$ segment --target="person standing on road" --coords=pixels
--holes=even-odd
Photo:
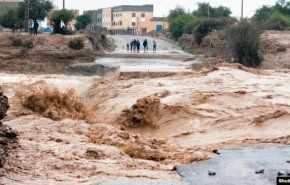
[[[38,33],[38,29],[39,25],[38,21],[36,21],[34,22],[33,33],[36,37]]]
[[[137,53],[141,52],[140,51],[140,46],[141,44],[139,40],[137,38],[137,44],[136,42],[137,46]]]
[[[148,52],[148,42],[146,38],[143,42],[144,52],[144,54],[147,50]]]
[[[133,39],[130,43],[130,50],[132,53],[133,49]]]
[[[134,52],[136,52],[137,46],[137,40],[135,38],[133,41],[133,48]]]
[[[157,44],[156,40],[153,40],[153,52],[155,53],[157,48]]]
[[[126,46],[127,48],[127,52],[129,52],[130,48],[130,46],[128,42]]]

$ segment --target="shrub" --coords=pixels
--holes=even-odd
[[[29,40],[27,42],[26,40],[23,44],[24,47],[28,49],[30,49],[34,48],[34,44],[33,41]]]
[[[71,39],[68,44],[68,47],[76,50],[80,50],[84,48],[84,43],[82,39],[80,38],[73,38],[75,39]]]
[[[16,47],[21,47],[23,44],[23,42],[21,38],[15,37],[17,38],[14,37],[10,40],[12,40],[12,45]]]
[[[279,13],[274,13],[265,23],[265,29],[270,30],[283,30],[288,27],[290,26],[290,17],[283,15]]]
[[[195,31],[194,30],[196,27],[197,26],[200,24],[201,20],[202,19],[197,19],[199,18],[195,19],[187,23],[184,28],[184,33],[191,34]]]
[[[194,37],[197,44],[199,45],[201,44],[204,37],[208,35],[208,33],[215,29],[221,29],[228,25],[232,24],[234,21],[234,19],[230,18],[223,18],[215,19],[217,18],[212,18],[210,19],[205,19],[201,20],[199,24],[196,27],[194,31]]]
[[[229,43],[230,48],[234,51],[237,56],[238,62],[248,67],[256,67],[260,66],[261,62],[261,58],[259,56],[258,52],[259,50],[260,36],[262,32],[258,27],[249,22],[245,20],[244,20],[235,25],[231,26],[227,29],[227,39]]]

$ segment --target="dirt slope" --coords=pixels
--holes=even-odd
[[[26,35],[4,34],[6,35],[0,35],[1,44],[0,42],[0,72],[13,73],[38,74],[56,74],[65,72],[65,67],[73,64],[80,63],[85,63],[93,61],[95,56],[92,46],[90,42],[85,35],[67,36],[57,35],[47,36],[49,35],[30,36]],[[84,49],[78,50],[71,49],[68,47],[68,43],[71,39],[76,37],[84,40],[85,45]],[[33,45],[33,49],[28,49],[22,46],[13,46],[13,40],[19,40],[23,42],[23,44],[28,41],[32,41]]]

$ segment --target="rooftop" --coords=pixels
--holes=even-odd
[[[148,5],[139,5],[141,6],[133,5],[126,5],[116,6],[112,8],[113,12],[129,11],[144,12],[153,12],[154,6],[152,5],[146,4]]]

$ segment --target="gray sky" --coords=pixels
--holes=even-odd
[[[211,5],[216,6],[222,5],[225,6],[230,7],[232,11],[234,16],[240,17],[241,13],[241,0],[66,0],[66,8],[73,9],[78,9],[82,11],[114,6],[119,5],[135,5],[150,4],[154,4],[154,10],[155,16],[163,16],[168,14],[169,10],[174,9],[178,4],[186,9],[192,10],[196,9],[198,2],[209,2]],[[261,7],[263,5],[273,5],[277,0],[244,0],[244,15],[248,17],[252,16],[257,8]],[[58,8],[62,8],[62,0],[52,0]]]

